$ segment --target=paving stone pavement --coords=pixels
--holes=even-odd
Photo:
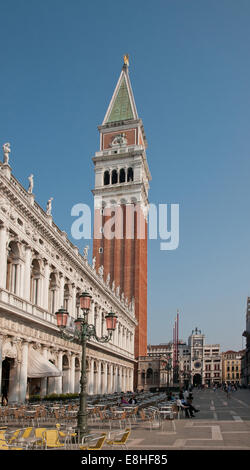
[[[193,391],[194,399],[193,403],[196,408],[200,409],[200,412],[195,414],[195,418],[191,419],[182,418],[173,422],[166,420],[162,429],[150,429],[147,424],[133,425],[130,437],[127,444],[128,450],[164,450],[162,449],[183,450],[187,449],[194,450],[250,450],[250,390],[239,390],[231,394],[231,398],[227,399],[226,393],[221,390],[214,391],[209,389],[199,391]],[[103,449],[108,449],[106,445]]]

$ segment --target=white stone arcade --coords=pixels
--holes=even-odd
[[[110,343],[101,345],[93,339],[87,343],[88,379],[88,394],[100,394],[133,390],[134,363],[134,334],[136,323],[133,305],[126,305],[124,301],[115,295],[111,288],[87,261],[86,252],[83,257],[77,248],[68,240],[67,235],[54,224],[50,211],[43,210],[36,202],[30,187],[26,190],[13,175],[8,162],[0,166],[0,388],[2,392],[7,389],[9,402],[23,402],[27,396],[37,393],[43,396],[52,393],[78,393],[81,365],[81,347],[76,343],[71,343],[61,338],[56,323],[55,312],[63,306],[69,312],[71,323],[76,319],[80,309],[79,294],[86,290],[93,296],[88,321],[96,326],[98,336],[106,335],[105,315],[112,310],[118,315],[118,325]],[[34,350],[39,354],[45,367],[52,363],[61,375],[29,377],[29,367],[31,355]]]

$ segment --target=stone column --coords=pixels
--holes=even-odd
[[[22,360],[20,365],[19,394],[19,402],[23,403],[24,401],[25,403],[27,388],[27,382],[28,362],[28,356],[29,346],[28,342],[24,341],[23,340],[21,353],[22,355]]]
[[[117,391],[119,392],[123,391],[121,389],[121,385],[122,375],[121,377],[122,372],[120,366],[118,366],[117,369]]]
[[[20,265],[20,272],[19,270],[20,277],[19,282],[20,280],[19,289],[19,296],[22,298],[24,298],[24,265],[22,262]]]
[[[64,303],[64,276],[61,274],[59,282],[60,282],[59,295],[59,308],[63,307]]]
[[[57,394],[61,394],[62,392],[62,375],[58,377],[55,377],[55,389]],[[58,354],[58,360],[57,367],[62,373],[63,368],[62,363],[63,352],[61,351],[59,351]]]
[[[130,390],[133,391],[133,383],[134,369],[130,369]]]
[[[108,371],[108,366],[107,361],[104,365],[104,384],[103,393],[106,394],[108,393],[108,376],[107,369]]]
[[[48,303],[49,299],[49,287],[50,269],[49,264],[47,260],[44,260],[44,265],[45,263],[44,270],[43,289],[41,304],[44,309],[48,311],[49,307]]]
[[[2,355],[2,351],[3,339],[3,335],[0,334],[0,394],[2,390],[2,360],[3,362]]]
[[[19,339],[18,337],[15,341],[13,338],[12,342],[15,344],[16,352],[16,356],[14,360],[14,366],[10,368],[9,382],[9,386],[8,399],[9,403],[16,402],[20,401],[19,400],[19,396],[20,376],[20,370],[21,358],[18,349],[18,345]]]
[[[0,258],[1,262],[0,277],[0,287],[4,289],[6,289],[6,284],[7,264],[7,246],[8,236],[7,227],[4,225],[0,225]]]
[[[74,318],[76,318],[76,287],[74,283],[72,285],[72,296],[70,300],[70,304],[69,311],[70,315]]]
[[[70,359],[70,376],[69,391],[70,393],[74,393],[75,387],[75,356],[73,353]]]
[[[41,389],[40,393],[41,397],[44,397],[48,392],[48,381],[47,377],[45,377],[41,379]],[[47,360],[47,356],[48,352],[46,347],[44,347],[42,353],[42,354]]]
[[[31,247],[27,245],[25,248],[25,255],[24,274],[24,288],[23,295],[25,299],[25,300],[30,301],[30,286],[31,270],[32,254]]]
[[[115,364],[114,366],[114,371],[115,373],[113,379],[114,377],[113,391],[116,392],[118,391],[118,368]]]
[[[101,363],[99,360],[98,369],[98,376],[97,385],[98,383],[97,388],[97,392],[98,394],[102,394],[102,380],[101,367]]]
[[[63,388],[62,393],[69,393],[70,383],[70,360],[68,359],[68,366],[64,366],[67,368],[63,368]],[[68,358],[68,354],[67,357]]]
[[[129,389],[128,390],[127,375],[127,368],[124,368],[124,372],[122,373],[124,373],[123,388],[124,392],[128,391]]]
[[[109,382],[109,387],[108,391],[109,393],[113,393],[113,364],[110,364],[109,371],[110,371]]]
[[[90,373],[89,378],[90,376],[89,387],[89,394],[92,395],[94,394],[94,360],[92,359],[90,359]]]
[[[95,395],[98,394],[98,368],[96,372],[96,370],[94,370],[94,393]]]

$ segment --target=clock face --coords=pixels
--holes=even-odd
[[[197,361],[197,362],[194,363],[194,367],[196,368],[200,368],[201,367],[201,363]]]

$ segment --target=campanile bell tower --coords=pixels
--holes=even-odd
[[[138,323],[135,334],[135,358],[147,355],[147,226],[149,181],[151,177],[148,166],[146,155],[147,142],[142,121],[138,116],[129,76],[129,69],[128,57],[126,54],[120,76],[102,124],[98,127],[100,134],[100,149],[93,158],[95,169],[94,205],[95,209],[93,255],[96,260],[96,271],[103,265],[104,279],[127,304],[134,302],[136,319]]]

